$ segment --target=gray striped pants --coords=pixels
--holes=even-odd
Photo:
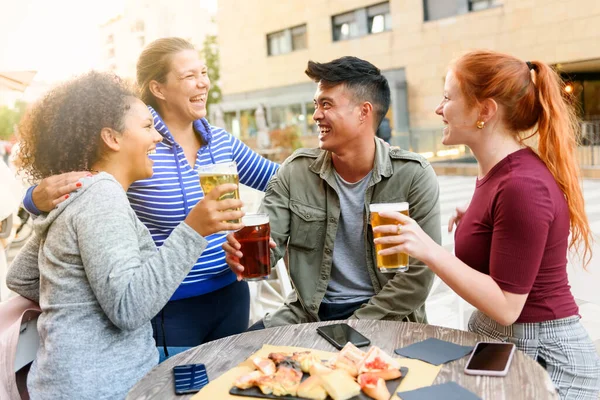
[[[580,399],[598,400],[600,396],[600,358],[589,336],[579,321],[580,317],[576,316],[536,323],[520,323],[509,326],[502,326],[476,309],[471,318],[468,325],[469,331],[488,336],[501,341],[508,341],[514,343],[516,347],[541,364],[547,371],[561,399]]]

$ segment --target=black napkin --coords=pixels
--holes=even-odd
[[[463,357],[468,354],[473,350],[473,346],[464,346],[434,338],[430,338],[423,341],[395,350],[396,354],[406,357],[421,360],[434,365],[438,365],[453,361]]]
[[[401,400],[436,400],[440,399],[449,400],[482,400],[478,396],[454,382],[447,382],[447,383],[426,387],[410,391],[402,392],[397,393]]]

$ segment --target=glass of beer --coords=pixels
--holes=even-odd
[[[234,236],[241,246],[240,250],[243,254],[240,260],[240,264],[245,267],[242,276],[243,280],[250,281],[255,281],[267,279],[271,272],[270,255],[269,241],[270,239],[270,231],[269,216],[266,214],[248,214],[242,218],[242,222],[246,227],[234,232]]]
[[[375,246],[377,265],[380,271],[385,273],[406,272],[408,269],[408,262],[409,258],[407,254],[403,253],[399,253],[383,256],[379,255],[379,251],[392,247],[395,245],[383,244],[376,244]],[[389,211],[399,212],[407,216],[409,215],[409,204],[405,202],[401,203],[386,203],[370,204],[371,224],[373,228],[383,225],[399,225],[395,219],[384,218],[379,215],[380,212]],[[374,238],[396,235],[394,234],[374,233]]]
[[[228,162],[226,163],[212,164],[199,167],[198,174],[199,174],[200,184],[205,195],[209,193],[216,186],[228,183],[239,185],[239,180],[236,162]],[[219,200],[230,199],[239,199],[239,189],[236,188],[234,191],[226,193],[219,197]],[[226,221],[232,223],[239,223],[239,220]]]

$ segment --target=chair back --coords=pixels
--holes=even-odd
[[[37,332],[37,318],[42,313],[38,304],[21,296],[15,296],[6,301],[0,303],[0,399],[13,400],[28,399],[26,383],[26,377],[30,363],[34,360],[39,344],[39,336]]]

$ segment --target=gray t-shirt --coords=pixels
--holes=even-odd
[[[371,172],[355,184],[347,182],[335,173],[336,180],[340,202],[340,216],[334,246],[331,276],[323,302],[330,303],[353,303],[370,299],[375,293],[366,266],[365,243],[363,222],[365,209],[365,193],[371,176]]]

